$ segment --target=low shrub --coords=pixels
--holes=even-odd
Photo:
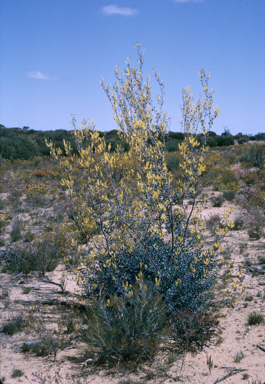
[[[212,199],[213,207],[221,207],[224,201],[224,197],[220,195],[216,196],[215,195]]]
[[[212,297],[212,293],[211,289],[214,283],[216,275],[216,262],[210,254],[204,254],[203,260],[200,254],[200,250],[184,248],[179,253],[177,258],[172,255],[170,245],[155,235],[146,238],[145,248],[141,243],[130,252],[125,250],[115,254],[115,262],[110,262],[108,257],[102,257],[98,260],[98,264],[92,274],[89,270],[83,281],[83,286],[89,297],[99,293],[99,286],[104,286],[104,292],[111,294],[126,295],[126,290],[124,286],[124,281],[130,285],[134,285],[138,274],[142,271],[144,278],[158,284],[157,288],[163,296],[167,309],[168,314],[174,314],[177,309],[185,308],[189,310],[197,310],[201,307]],[[152,261],[150,261],[149,255],[152,255]],[[190,267],[194,265],[194,269]]]
[[[2,332],[11,336],[14,334],[19,332],[22,331],[23,327],[24,327],[25,323],[22,317],[20,316],[13,318],[4,324],[2,328]]]
[[[44,276],[45,272],[53,271],[59,263],[59,260],[65,256],[65,252],[67,248],[67,237],[59,231],[55,233],[49,232],[44,233],[41,237],[33,239],[33,242],[25,244],[23,241],[19,241],[15,244],[8,247],[5,252],[5,259],[7,264],[7,268],[12,272],[22,272],[26,274],[34,270],[39,271]]]
[[[249,238],[255,240],[259,240],[261,238],[261,234],[258,232],[261,232],[254,229],[249,229],[248,232]]]
[[[218,324],[218,320],[209,313],[202,311],[197,312],[181,310],[178,310],[176,315],[170,317],[168,321],[168,330],[170,338],[175,342],[177,350],[180,352],[201,350],[214,334],[214,329]]]
[[[245,166],[250,168],[253,167],[258,167],[261,171],[264,167],[264,147],[262,143],[262,145],[258,144],[254,144],[248,145],[245,149],[245,150],[241,157],[241,161],[243,162]]]
[[[20,377],[24,375],[24,372],[22,370],[18,369],[14,369],[12,373],[12,376],[10,377],[15,378]]]
[[[228,201],[233,201],[236,195],[236,192],[234,191],[224,191],[223,194],[223,198]]]
[[[90,354],[98,353],[98,362],[107,362],[110,364],[125,363],[129,361],[139,362],[153,359],[157,352],[161,338],[162,332],[165,326],[166,313],[166,309],[161,296],[154,285],[143,280],[143,276],[139,274],[137,283],[133,286],[128,286],[127,297],[119,297],[117,294],[105,296],[102,291],[98,298],[93,297],[91,303],[87,308],[86,314],[84,318],[84,325],[80,331],[82,338],[88,345]]]
[[[243,177],[242,178],[244,182],[248,185],[254,185],[258,183],[259,181],[259,179],[256,171],[252,170],[251,170],[247,172],[243,175]]]
[[[37,177],[42,178],[47,176],[47,173],[43,170],[37,170],[33,171],[31,175]]]

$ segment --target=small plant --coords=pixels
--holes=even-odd
[[[243,380],[246,380],[250,377],[249,374],[245,373],[244,373],[242,377]]]
[[[87,307],[87,311],[84,321],[84,326],[80,332],[83,339],[88,345],[90,354],[98,353],[98,361],[105,361],[111,364],[124,363],[131,361],[138,362],[153,359],[157,352],[161,337],[161,334],[165,326],[165,321],[166,309],[161,296],[157,291],[156,287],[149,282],[144,282],[143,278],[140,274],[138,282],[134,287],[128,287],[128,292],[127,297],[119,297],[115,294],[109,296],[109,298],[100,295],[98,299],[92,298],[91,306]]]
[[[265,257],[260,256],[259,259],[259,263],[261,264],[265,264]]]
[[[262,295],[263,294],[259,291],[257,294],[257,297],[261,297]]]
[[[244,357],[244,355],[242,351],[238,352],[237,352],[234,358],[234,362],[239,363]]]
[[[20,332],[23,328],[25,323],[22,317],[20,316],[16,317],[15,317],[9,321],[4,324],[1,331],[11,336],[16,333]]]
[[[20,220],[14,220],[13,224],[12,225],[12,229],[10,234],[11,236],[11,242],[15,242],[19,240],[21,237],[21,225],[19,221]]]
[[[248,325],[257,325],[262,323],[263,321],[264,323],[264,316],[260,313],[253,312],[248,315]]]
[[[249,295],[245,297],[245,301],[250,301],[248,302],[253,301],[253,296],[251,295]]]
[[[29,294],[33,288],[34,287],[23,287],[22,289],[22,293],[25,294]]]
[[[213,363],[212,358],[211,356],[208,357],[207,355],[207,364],[210,372],[210,374],[213,367]]]
[[[14,369],[12,373],[12,378],[15,378],[20,377],[24,375],[24,372],[22,370],[18,369]]]
[[[223,196],[219,195],[212,198],[213,207],[221,207],[224,201],[224,200]]]
[[[252,264],[252,262],[248,259],[246,259],[245,262],[246,266],[250,267]]]
[[[5,240],[2,238],[0,238],[0,247],[6,246],[5,245]]]
[[[260,231],[257,231],[253,229],[249,229],[248,232],[249,238],[255,240],[259,240],[261,236],[259,232]]]
[[[194,351],[197,349],[201,350],[207,341],[209,341],[214,332],[213,328],[218,324],[218,320],[215,317],[208,313],[202,312],[195,312],[184,310],[179,310],[175,316],[170,316],[168,323],[168,331],[170,336],[175,343],[176,350],[181,351]]]

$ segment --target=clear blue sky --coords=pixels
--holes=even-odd
[[[156,92],[152,69],[156,67],[165,83],[165,109],[171,118],[171,131],[180,131],[180,106],[182,89],[189,84],[196,99],[200,96],[201,89],[197,71],[203,68],[211,71],[210,87],[214,90],[214,104],[220,106],[221,114],[215,121],[213,130],[221,135],[226,125],[234,135],[239,132],[251,134],[265,131],[265,0],[1,0],[1,14],[0,59],[1,75],[0,123],[7,127],[26,126],[36,130],[72,129],[71,114],[75,114],[79,125],[85,119],[93,119],[98,129],[104,131],[117,128],[112,116],[110,104],[99,82],[102,75],[108,85],[115,82],[114,71],[116,64],[123,70],[127,56],[132,59],[132,64],[136,64],[137,56],[133,47],[138,41],[146,50],[144,72],[146,76],[150,75]]]

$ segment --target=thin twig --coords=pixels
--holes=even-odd
[[[214,382],[214,384],[216,384],[235,374],[238,373],[243,372],[241,371],[246,371],[246,369],[231,368],[233,369],[227,374],[221,377]]]

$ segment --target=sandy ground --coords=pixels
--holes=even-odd
[[[182,362],[183,367],[179,382],[196,384],[237,383],[246,382],[251,383],[265,383],[265,331],[264,324],[248,326],[247,321],[248,315],[253,312],[265,314],[265,272],[252,277],[252,273],[245,265],[246,256],[252,263],[252,267],[256,266],[260,269],[258,262],[258,256],[264,255],[265,245],[264,239],[254,241],[249,240],[246,230],[231,231],[226,237],[223,244],[231,254],[231,258],[226,261],[234,264],[232,274],[236,276],[241,269],[243,282],[241,290],[234,291],[234,296],[238,301],[234,307],[225,305],[227,298],[224,292],[228,289],[233,292],[234,281],[229,281],[228,285],[225,290],[216,291],[216,300],[221,305],[217,312],[221,315],[217,333],[203,350],[195,355],[188,353],[183,361],[180,356],[176,356],[176,360],[168,374],[172,377],[165,380],[165,384],[173,382],[176,377],[180,375]],[[32,382],[40,382],[31,375],[36,371],[43,371],[47,368],[48,372],[53,373],[59,368],[63,378],[61,383],[67,383],[66,374],[80,374],[82,361],[75,363],[69,358],[80,354],[80,346],[78,341],[73,341],[70,349],[59,352],[55,364],[51,360],[20,352],[23,342],[38,338],[38,335],[27,334],[22,332],[9,336],[1,332],[0,337],[1,352],[0,357],[0,378],[5,376],[5,383],[28,383],[25,374]],[[40,281],[34,273],[27,277],[21,275],[14,277],[0,272],[0,287],[10,287],[10,297],[0,299],[1,326],[7,320],[24,309],[26,303],[54,300],[64,301],[65,297],[59,295],[60,287]],[[103,376],[104,372],[99,375],[88,376],[87,382],[96,384],[117,383],[129,378],[137,382],[148,382],[141,376],[128,376],[116,375],[115,377]],[[79,288],[69,274],[67,282],[68,299],[75,299]],[[211,203],[203,212],[204,217],[209,217],[214,214],[221,214],[228,205],[227,202],[222,208],[212,208]],[[60,266],[55,271],[47,274],[52,281],[59,281],[64,267]],[[20,369],[25,373],[22,377],[12,378],[13,369]],[[22,294],[22,288],[28,286],[35,288],[28,294]],[[240,254],[239,247],[243,243],[248,244],[245,253]],[[236,362],[236,355],[242,352],[243,357],[240,362]],[[158,383],[162,380],[158,377],[149,381],[151,383]],[[211,357],[213,364],[211,372],[207,363]],[[253,297],[253,301],[245,301],[244,295]],[[220,271],[220,275],[227,268],[227,264]],[[243,374],[250,375],[243,382]],[[234,374],[224,378],[229,373],[234,369]],[[237,216],[240,212],[236,209],[233,215]],[[56,381],[45,381],[50,384]],[[257,346],[264,347],[264,351]]]

